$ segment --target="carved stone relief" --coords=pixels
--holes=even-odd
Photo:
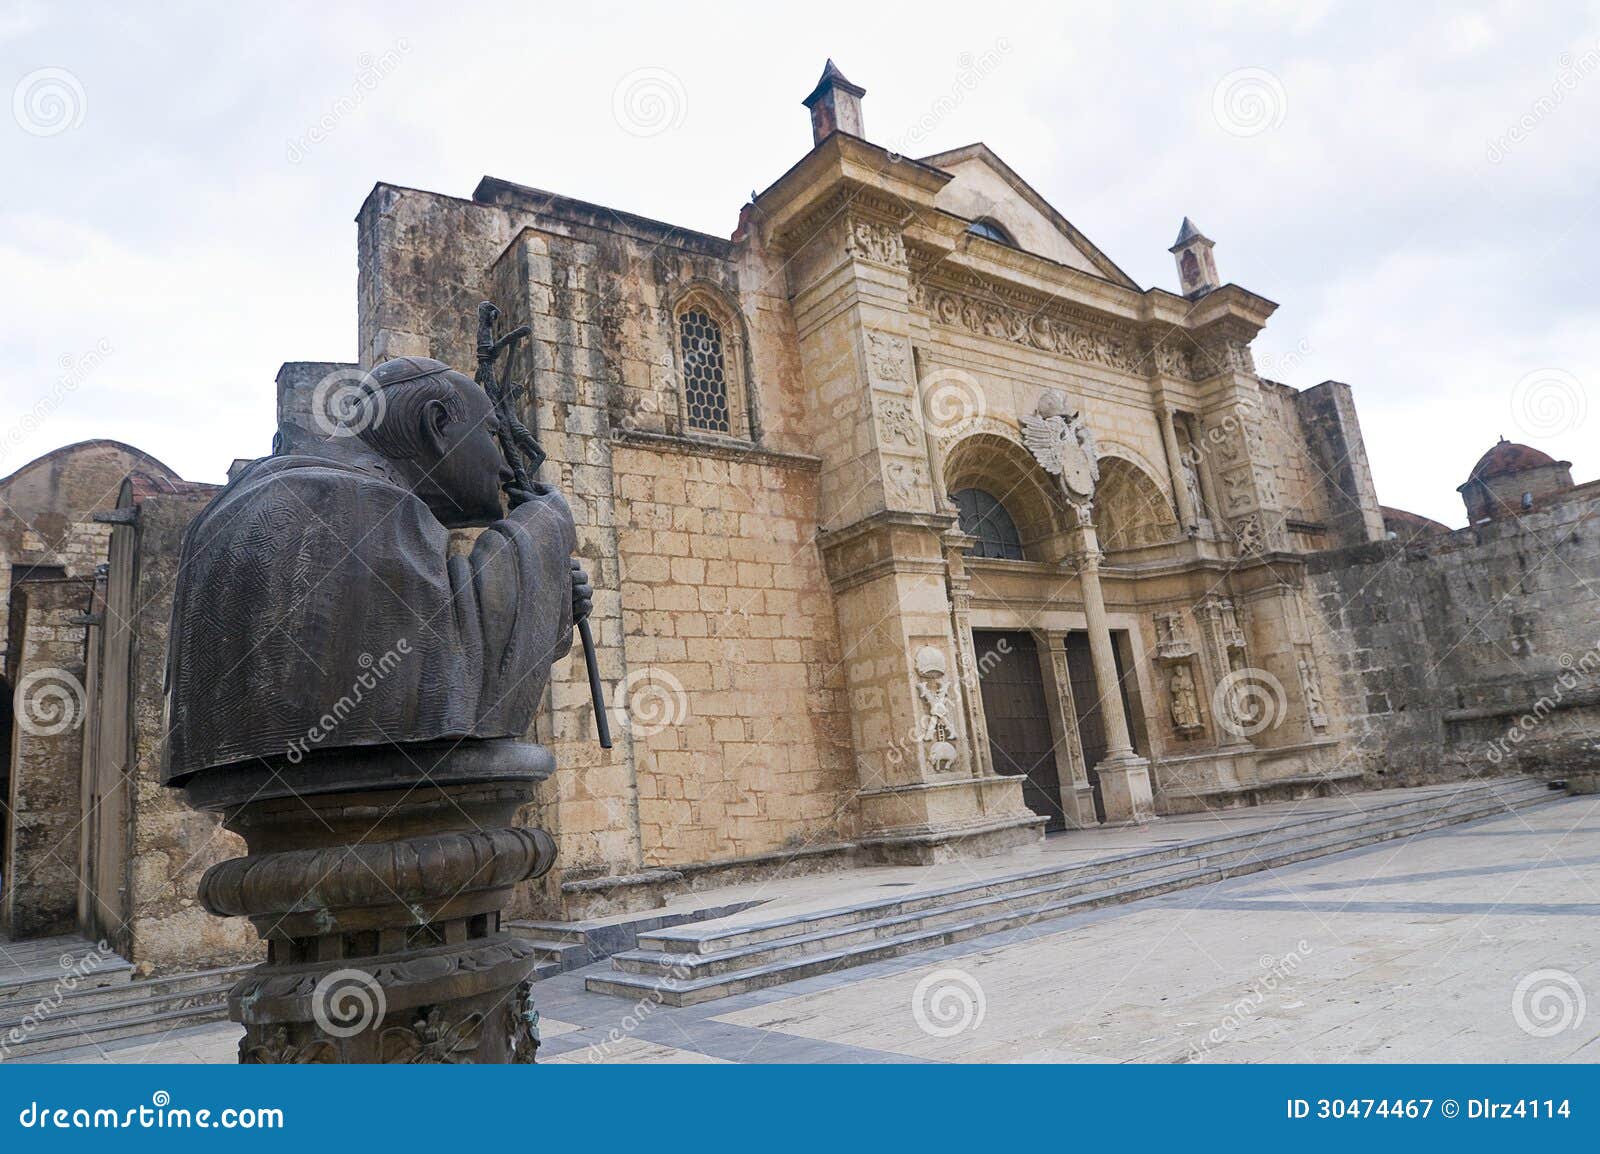
[[[906,459],[892,458],[885,462],[883,472],[886,496],[893,507],[905,510],[926,511],[931,497],[931,491],[924,466],[920,461]]]
[[[1190,733],[1203,729],[1203,722],[1191,664],[1188,660],[1174,663],[1169,673],[1168,686],[1170,701],[1170,714],[1175,728],[1181,733]]]
[[[880,443],[887,447],[918,449],[922,447],[919,426],[910,401],[881,396],[877,403],[878,425]]]
[[[850,250],[856,257],[904,270],[907,265],[904,242],[899,230],[867,220],[857,219],[852,222],[849,238]]]
[[[930,768],[935,772],[946,772],[954,767],[957,756],[953,720],[955,704],[951,699],[952,682],[947,657],[941,649],[931,645],[923,645],[914,652],[914,667],[917,678],[917,692],[924,709],[918,738],[926,747],[926,754]]]
[[[1323,730],[1329,725],[1321,688],[1314,662],[1308,654],[1303,654],[1296,660],[1304,699],[1306,706],[1308,723],[1315,730]]]
[[[907,342],[902,338],[886,333],[868,330],[867,335],[868,371],[873,384],[887,384],[895,391],[904,391],[908,386],[908,373]]]
[[[1259,514],[1252,513],[1235,519],[1231,524],[1236,544],[1241,554],[1254,556],[1266,552],[1267,543]]]

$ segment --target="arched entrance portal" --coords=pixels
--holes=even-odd
[[[972,639],[990,764],[996,773],[1022,777],[1025,804],[1047,819],[1047,831],[1090,825],[1107,818],[1098,787],[1097,765],[1110,754],[1105,710],[1115,707],[1127,722],[1134,753],[1145,749],[1132,639],[1128,628],[1115,621],[1110,633],[1117,683],[1101,688],[1091,656],[1086,614],[1072,556],[1077,536],[1074,516],[1052,479],[1019,442],[991,432],[961,440],[946,453],[944,478],[963,530],[973,541],[966,550],[971,592]],[[1106,550],[1136,549],[1176,539],[1182,534],[1162,489],[1137,465],[1121,457],[1102,458],[1101,491],[1094,515]]]

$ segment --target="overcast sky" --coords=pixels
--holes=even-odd
[[[0,476],[57,445],[100,435],[134,443],[195,480],[220,480],[232,458],[266,453],[273,429],[273,378],[280,361],[355,358],[355,212],[376,180],[467,196],[486,172],[723,236],[752,190],[766,187],[810,147],[805,96],[829,55],[864,88],[867,136],[917,155],[984,140],[1140,284],[1177,288],[1168,247],[1186,213],[1215,241],[1220,275],[1281,304],[1256,346],[1262,373],[1301,388],[1332,378],[1352,384],[1382,501],[1462,525],[1456,486],[1499,434],[1571,460],[1579,481],[1600,476],[1600,195],[1600,4],[1450,5],[935,3],[809,7],[791,20],[776,6],[411,3],[320,5],[51,4],[0,0],[0,80],[13,99],[0,142]]]

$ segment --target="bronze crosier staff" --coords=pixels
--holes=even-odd
[[[522,395],[522,386],[512,386],[510,380],[511,353],[517,343],[531,335],[531,327],[523,324],[496,339],[492,329],[502,312],[492,302],[484,301],[478,306],[477,367],[475,379],[493,401],[499,422],[497,439],[503,455],[514,476],[513,487],[523,493],[531,492],[531,474],[537,472],[548,456],[532,434],[516,417],[512,403]],[[585,615],[576,625],[582,645],[593,703],[600,747],[612,749],[607,711],[590,624]],[[496,379],[493,365],[503,351],[506,355],[500,378]]]

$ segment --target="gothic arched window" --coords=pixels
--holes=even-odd
[[[727,371],[722,329],[710,313],[698,307],[689,307],[679,314],[679,336],[683,370],[685,415],[688,428],[723,433],[731,432]]]
[[[962,488],[950,494],[959,510],[959,526],[962,532],[977,538],[976,543],[967,551],[968,555],[983,558],[1023,560],[1024,556],[1019,533],[1012,518],[1000,501],[987,491],[976,488]]]

